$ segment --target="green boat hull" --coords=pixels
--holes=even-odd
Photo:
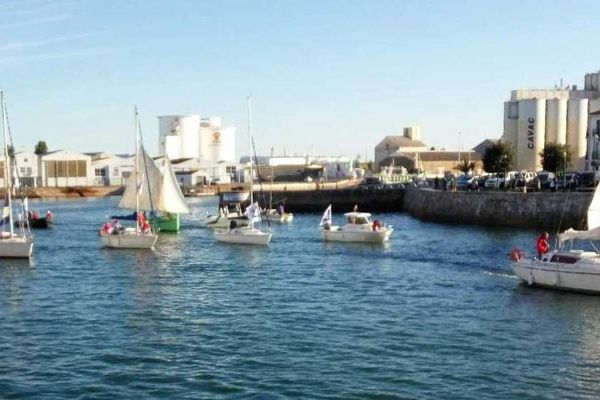
[[[156,229],[160,232],[178,232],[180,228],[180,219],[179,214],[171,214],[167,216],[160,216],[152,220],[152,223]]]

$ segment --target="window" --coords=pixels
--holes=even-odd
[[[47,176],[49,178],[55,178],[57,175],[56,166],[56,162],[52,161],[47,161],[45,162],[46,166],[46,170]]]
[[[78,172],[77,176],[80,177],[87,177],[87,165],[86,161],[82,160],[81,161],[77,161],[77,172]]]
[[[226,166],[226,172],[232,174],[236,173],[236,166],[234,165],[232,166]]]
[[[114,167],[113,170],[113,176],[119,176],[119,167]]]
[[[129,178],[131,174],[131,171],[123,171],[122,173],[122,177],[125,178]]]
[[[98,177],[104,177],[105,175],[105,169],[103,168],[96,168],[95,171],[95,176]]]
[[[506,116],[510,119],[517,119],[519,115],[518,110],[518,102],[509,102],[508,109],[508,116]]]
[[[78,176],[77,171],[77,161],[76,161],[70,160],[72,161],[67,161],[67,166],[68,176],[71,177],[76,177]]]
[[[20,167],[20,170],[21,174],[25,174],[26,170],[26,168],[24,167]]]

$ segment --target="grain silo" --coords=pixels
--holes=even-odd
[[[566,143],[570,148],[573,166],[575,169],[582,170],[585,168],[585,158],[587,145],[586,140],[588,121],[588,99],[574,99],[568,100],[567,117],[567,134]]]
[[[528,170],[532,171],[541,169],[541,158],[540,154],[543,150],[545,135],[545,122],[546,103],[545,99],[528,99],[518,101],[518,118],[517,159],[517,169],[522,170]]]
[[[546,130],[545,143],[553,143],[564,144],[566,143],[567,121],[567,99],[548,99],[546,102]]]
[[[200,119],[199,115],[168,115],[166,116],[159,116],[159,150],[161,155],[168,155],[170,159],[191,158],[197,158],[199,155],[199,134],[198,130]]]
[[[513,148],[517,149],[518,129],[518,102],[508,101],[504,103],[504,114],[503,137],[503,141],[510,144]]]

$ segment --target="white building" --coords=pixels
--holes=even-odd
[[[159,117],[159,152],[160,156],[166,155],[172,160],[188,158],[195,158],[207,163],[234,162],[235,156],[235,127],[223,127],[220,117],[202,118],[198,115],[167,115]]]
[[[17,175],[19,179],[19,185],[26,187],[37,187],[40,185],[39,162],[39,156],[32,152],[15,152],[15,158],[17,169]]]
[[[386,136],[375,148],[375,164],[378,166],[385,159],[392,156],[407,155],[424,152],[428,150],[427,145],[421,141],[421,136],[420,127],[416,126],[412,126],[403,128],[403,135]]]
[[[40,165],[39,169],[40,173],[40,186],[53,187],[91,186],[94,181],[94,172],[91,166],[91,157],[85,154],[63,150],[59,150],[39,156]]]
[[[516,150],[516,170],[538,170],[542,168],[540,155],[546,143],[555,143],[569,145],[572,162],[577,170],[587,170],[591,169],[596,158],[597,136],[600,131],[600,96],[599,73],[590,73],[585,76],[584,90],[578,90],[576,86],[561,88],[534,90],[512,90],[510,101],[504,102],[504,118],[503,141],[512,144]]]
[[[132,155],[117,155],[101,152],[99,153],[85,153],[91,157],[91,167],[94,172],[94,180],[93,184],[99,186],[123,186],[135,167],[135,157]]]

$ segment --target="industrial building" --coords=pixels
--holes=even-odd
[[[135,159],[134,155],[118,155],[102,152],[98,152],[96,153],[84,153],[91,157],[91,167],[94,171],[95,178],[93,184],[99,186],[121,186],[125,185],[127,179],[134,170],[135,164]]]
[[[587,73],[585,77],[583,90],[579,90],[576,85],[550,89],[522,90],[513,90],[509,101],[504,102],[504,124],[502,140],[515,148],[516,170],[542,170],[540,154],[547,143],[565,144],[569,146],[574,169],[585,170],[597,169],[596,164],[598,142],[597,138],[600,131],[600,82],[599,73]]]
[[[258,156],[255,161],[258,165],[260,177],[266,181],[272,180],[276,182],[294,182],[312,180],[319,180],[332,181],[356,177],[357,172],[354,167],[356,162],[348,157],[344,156],[324,156],[294,155],[292,156]],[[244,155],[239,162],[246,167],[240,172],[240,180],[248,180],[250,157]]]
[[[91,167],[91,157],[85,154],[63,150],[45,153],[39,157],[39,169],[41,186],[52,187],[92,186],[94,180],[94,174]]]

